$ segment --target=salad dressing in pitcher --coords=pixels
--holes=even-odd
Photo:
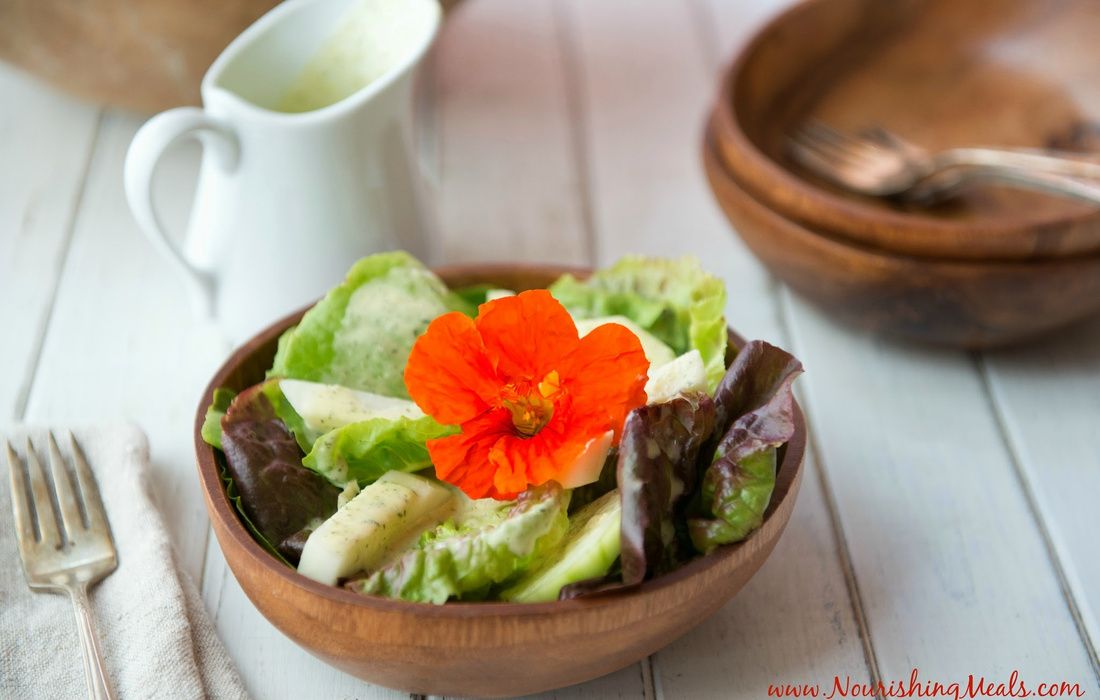
[[[331,36],[310,59],[277,105],[278,112],[298,113],[323,108],[343,100],[387,73],[405,54],[411,37],[422,31],[416,20],[403,9],[403,0],[358,0],[349,9]]]

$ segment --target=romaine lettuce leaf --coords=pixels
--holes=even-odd
[[[457,503],[455,513],[449,518],[434,528],[426,531],[421,534],[414,548],[422,548],[430,542],[466,534],[497,525],[505,520],[515,505],[516,501],[500,500],[491,498],[471,499],[456,487],[452,487]]]
[[[208,407],[200,433],[206,443],[221,450],[221,420],[236,394],[233,390],[225,388],[218,388],[213,391],[212,404]]]
[[[622,501],[622,580],[625,585],[635,584],[646,578],[672,570],[692,556],[681,531],[684,518],[684,506],[698,485],[698,458],[701,447],[709,441],[715,422],[715,404],[706,394],[695,393],[679,396],[665,403],[643,406],[628,414],[619,447],[617,478]]]
[[[319,520],[326,518],[335,512],[339,490],[301,464],[302,453],[295,439],[275,413],[274,407],[265,390],[268,385],[260,384],[244,391],[232,401],[223,418],[221,440],[226,460],[227,493],[237,506],[244,520],[265,547],[274,552],[284,541]]]
[[[349,582],[346,587],[359,593],[441,604],[451,598],[482,599],[492,585],[508,581],[551,552],[560,542],[568,527],[567,496],[555,481],[523,492],[504,519],[474,530],[459,533],[451,523],[452,531],[422,538],[421,546],[404,554],[397,560],[363,579]]]
[[[688,528],[693,545],[699,552],[708,553],[719,545],[742,540],[761,525],[774,488],[776,473],[777,448],[789,441],[794,432],[792,382],[803,371],[801,363],[787,352],[761,341],[753,341],[741,349],[718,389],[716,399],[719,428],[723,435],[714,454],[714,461],[706,468],[701,487],[701,515],[689,519]]]
[[[314,442],[312,449],[303,461],[304,465],[325,477],[329,482],[342,488],[353,479],[365,487],[389,471],[413,472],[430,466],[431,461],[425,444],[427,440],[453,434],[457,428],[440,424],[428,416],[413,418],[401,416],[392,418],[381,417],[349,424],[325,433]]]
[[[489,292],[497,288],[495,285],[482,283],[454,289],[452,293],[474,309],[474,313],[467,315],[476,316],[476,308],[487,301]]]
[[[709,389],[713,389],[724,375],[727,331],[724,315],[726,291],[722,281],[703,271],[697,259],[687,257],[676,260],[626,256],[609,268],[597,271],[585,282],[570,275],[563,276],[550,287],[551,293],[577,318],[586,318],[619,315],[629,318],[672,348],[678,356],[693,348],[699,350],[704,361]]]
[[[455,309],[471,312],[469,304],[450,292],[434,274],[406,253],[398,251],[369,256],[355,263],[345,280],[308,311],[297,326],[286,331],[279,341],[277,354],[268,376],[291,378],[345,386],[388,396],[408,398],[403,379],[404,367],[414,342],[435,317]]]

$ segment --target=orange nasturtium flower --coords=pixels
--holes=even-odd
[[[510,499],[527,488],[560,478],[592,442],[613,431],[616,442],[628,412],[646,402],[645,385],[649,364],[638,338],[622,325],[604,324],[580,339],[571,315],[545,290],[534,290],[482,304],[476,321],[456,311],[436,318],[413,346],[404,375],[409,394],[421,409],[441,423],[461,426],[461,433],[428,441],[427,446],[438,477],[459,487],[471,498]]]

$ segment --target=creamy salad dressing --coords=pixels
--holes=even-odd
[[[284,95],[277,107],[279,111],[294,113],[316,110],[339,102],[399,67],[413,50],[433,17],[423,8],[427,3],[404,0],[359,0],[351,6],[330,37],[305,65],[301,72]]]
[[[449,310],[444,302],[445,291],[427,271],[408,268],[396,269],[359,287],[350,298],[339,330],[332,339],[336,356],[352,358],[362,367],[380,368],[375,371],[378,392],[394,396],[405,395],[403,362],[394,359],[407,357],[416,338],[432,320]]]

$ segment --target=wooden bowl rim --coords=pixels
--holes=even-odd
[[[782,462],[777,469],[776,485],[762,525],[743,541],[720,547],[709,555],[698,557],[673,572],[644,582],[633,588],[569,600],[539,603],[483,602],[450,602],[440,605],[362,595],[312,580],[281,563],[261,547],[244,526],[225,492],[212,447],[202,439],[201,429],[215,389],[224,385],[244,359],[261,347],[273,342],[311,308],[311,304],[273,323],[234,350],[215,373],[202,394],[195,416],[194,439],[199,477],[211,518],[219,520],[235,546],[269,575],[279,576],[305,593],[319,596],[333,602],[376,611],[442,618],[467,619],[488,616],[530,617],[590,610],[628,598],[651,593],[676,585],[727,560],[760,534],[783,502],[794,496],[791,488],[802,469],[807,440],[806,420],[798,403],[794,402],[795,433],[786,446]],[[591,270],[579,267],[530,265],[488,264],[441,266],[433,270],[445,279],[452,276],[492,278],[495,273],[531,271],[550,275],[564,271],[587,276]],[[743,345],[745,340],[732,329],[728,329],[730,342]]]
[[[710,122],[704,135],[702,151],[705,170],[729,181],[747,197],[774,217],[806,236],[813,236],[831,246],[842,248],[850,254],[880,259],[890,264],[937,268],[959,273],[996,270],[1009,271],[1038,270],[1045,268],[1057,269],[1100,261],[1100,252],[1074,256],[1025,259],[1000,259],[982,260],[965,258],[931,257],[914,255],[883,249],[862,241],[851,240],[827,231],[823,231],[777,211],[756,195],[755,191],[732,171],[727,161],[723,158]]]
[[[979,219],[974,221],[956,222],[910,213],[885,210],[825,190],[802,178],[765,153],[741,129],[733,98],[749,61],[775,31],[799,16],[831,0],[801,0],[762,23],[739,45],[720,79],[719,92],[712,112],[717,155],[750,193],[765,192],[765,197],[752,196],[775,211],[776,202],[766,195],[770,188],[780,188],[795,192],[798,196],[789,199],[789,210],[782,215],[816,228],[828,221],[834,223],[830,231],[855,238],[866,238],[874,228],[889,227],[907,230],[910,234],[924,236],[930,246],[939,245],[947,258],[950,250],[940,238],[950,239],[966,233],[978,242],[980,236],[989,236],[993,243],[990,254],[1005,259],[1043,259],[1043,253],[1009,256],[996,246],[993,236],[1027,231],[1037,238],[1052,230],[1097,218],[1099,211],[1053,217],[1006,220]],[[823,217],[818,213],[824,210],[836,211],[837,217]],[[1047,255],[1046,257],[1074,257],[1072,255]]]

